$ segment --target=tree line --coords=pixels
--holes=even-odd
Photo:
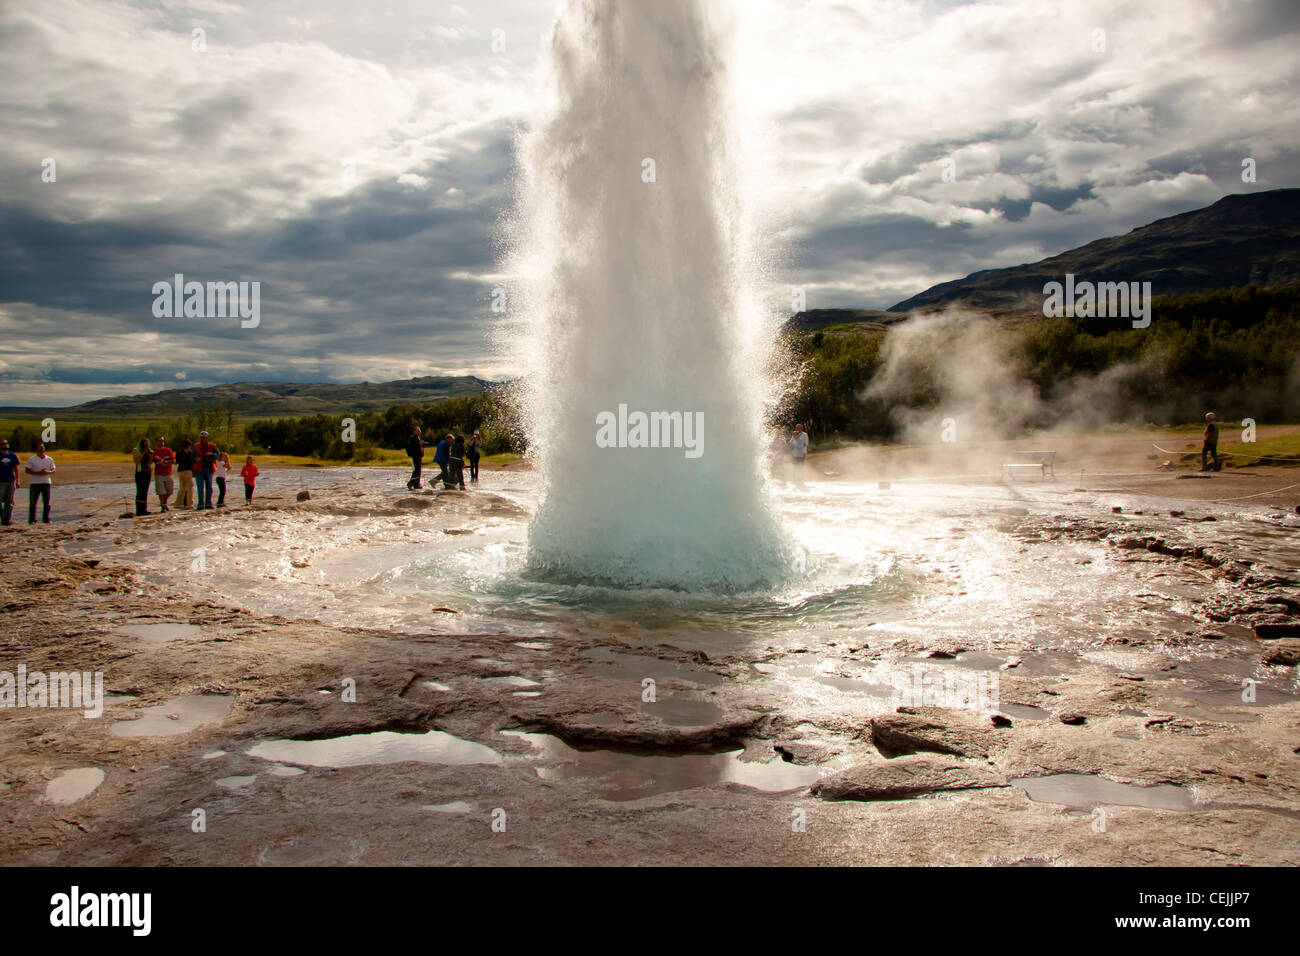
[[[419,425],[427,442],[435,442],[448,432],[469,437],[476,430],[482,433],[484,455],[524,451],[525,443],[507,392],[496,390],[480,395],[457,397],[430,404],[409,403],[393,406],[382,412],[366,412],[353,415],[319,415],[252,422],[244,427],[250,445],[270,453],[318,457],[329,460],[368,460],[374,457],[376,448],[403,449],[414,427]]]

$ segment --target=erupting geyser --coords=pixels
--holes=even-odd
[[[559,579],[621,586],[733,591],[763,588],[780,581],[788,565],[761,474],[762,364],[769,339],[748,271],[753,257],[738,168],[737,132],[719,3],[710,0],[662,0],[612,3],[567,0],[550,39],[547,102],[520,146],[519,208],[512,239],[514,269],[523,279],[519,362],[525,374],[530,452],[544,480],[543,496],[529,535],[529,569]],[[693,449],[674,439],[679,422],[690,426]]]

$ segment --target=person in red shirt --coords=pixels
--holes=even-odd
[[[249,455],[246,459],[246,463],[242,468],[240,473],[244,483],[246,503],[251,502],[254,490],[256,478],[259,473],[257,466],[255,465],[253,456]]]
[[[173,476],[174,456],[173,450],[166,446],[164,436],[158,436],[153,451],[154,473],[154,484],[162,512],[168,511],[168,500],[174,492],[174,480]]]

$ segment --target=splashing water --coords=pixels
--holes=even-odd
[[[529,536],[529,571],[549,578],[611,585],[733,592],[765,588],[781,580],[788,565],[759,470],[764,360],[770,333],[753,293],[749,264],[753,259],[739,183],[737,135],[718,3],[695,0],[605,4],[591,0],[568,0],[550,37],[548,101],[520,147],[520,197],[512,269],[526,280],[517,362],[525,371],[530,451],[543,478],[543,497]],[[676,412],[704,424],[698,458],[679,447],[601,447],[597,442],[598,415],[617,415],[621,404],[631,413]]]

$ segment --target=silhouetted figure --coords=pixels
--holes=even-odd
[[[1206,416],[1206,426],[1203,436],[1203,445],[1201,453],[1202,466],[1201,471],[1221,471],[1220,459],[1217,453],[1218,429],[1215,419],[1215,413],[1209,412]],[[1213,466],[1211,469],[1207,464],[1207,456],[1213,460]]]

